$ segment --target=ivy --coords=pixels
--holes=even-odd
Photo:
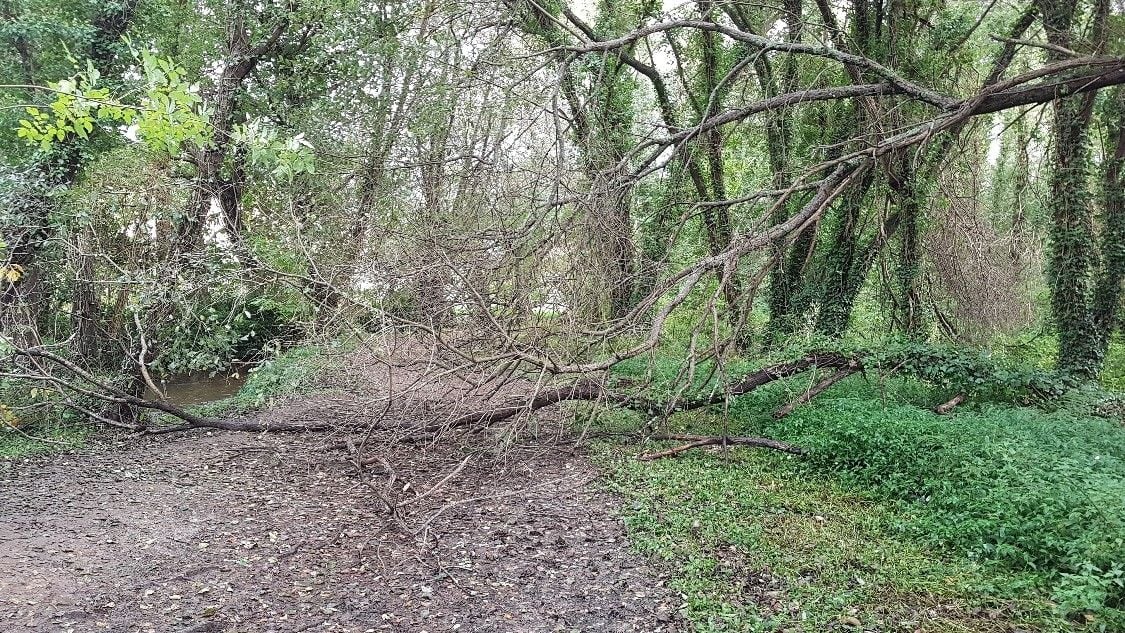
[[[934,345],[917,342],[908,342],[860,352],[864,368],[910,376],[939,388],[989,400],[1026,404],[1056,400],[1081,384],[1080,379],[1071,373],[1046,370],[1003,362],[986,353],[969,349]]]

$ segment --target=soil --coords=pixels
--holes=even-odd
[[[0,631],[46,633],[102,631],[199,632],[397,631],[401,632],[676,631],[685,628],[678,614],[680,601],[657,572],[630,551],[616,511],[620,500],[598,488],[598,472],[571,444],[526,438],[497,453],[495,437],[475,447],[448,441],[361,451],[372,465],[363,468],[340,447],[342,436],[195,432],[181,435],[126,439],[75,453],[0,465]],[[329,399],[307,399],[264,415],[298,417],[332,409]],[[364,403],[353,400],[335,404],[349,411],[362,411]]]

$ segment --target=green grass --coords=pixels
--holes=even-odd
[[[998,354],[1025,365],[1045,369],[1053,368],[1057,351],[1057,336],[1048,330],[1037,332],[1025,332],[1018,335],[1011,335],[996,342],[996,347]],[[1107,390],[1118,392],[1125,391],[1125,342],[1119,334],[1110,341],[1105,361],[1099,380],[1100,384]]]
[[[1050,412],[1003,406],[968,406],[949,416],[936,416],[928,408],[944,398],[917,382],[897,381],[881,384],[855,376],[779,422],[769,413],[809,383],[807,378],[777,384],[737,400],[726,419],[714,411],[680,415],[671,420],[673,430],[765,435],[804,445],[811,453],[803,459],[739,448],[728,452],[699,450],[679,458],[637,463],[617,444],[601,444],[595,452],[612,474],[613,488],[629,496],[624,516],[636,547],[670,566],[676,588],[686,595],[687,613],[701,631],[819,630],[856,623],[873,630],[1004,631],[1125,630],[1125,431],[1117,421],[1092,417],[1073,407]],[[622,413],[605,422],[619,430],[639,422]],[[673,375],[675,362],[656,362],[656,380]],[[634,364],[625,370],[637,375],[645,369]]]
[[[88,425],[69,422],[65,423],[31,425],[18,431],[7,429],[0,430],[0,459],[13,459],[80,448],[85,444],[94,430]]]
[[[612,468],[614,489],[626,495],[625,521],[636,548],[673,568],[673,587],[685,596],[686,613],[700,631],[824,630],[832,625],[859,622],[864,628],[882,630],[1000,631],[1013,621],[1042,619],[1043,606],[996,599],[976,591],[989,577],[980,566],[967,561],[953,561],[901,536],[895,527],[900,515],[890,506],[823,478],[803,477],[784,462],[787,458],[759,452],[733,451],[726,455],[699,452],[680,458],[647,463],[631,460],[603,445],[599,458]],[[1013,574],[1005,581],[1021,580]]]

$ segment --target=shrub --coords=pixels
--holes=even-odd
[[[252,361],[280,347],[284,340],[296,334],[295,326],[303,306],[295,300],[269,295],[241,296],[233,289],[223,289],[207,306],[194,303],[181,305],[177,323],[162,334],[162,353],[154,364],[154,370],[163,374],[185,374],[199,371],[208,372],[221,371],[235,361]]]

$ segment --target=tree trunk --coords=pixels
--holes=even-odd
[[[1051,217],[1048,284],[1051,291],[1052,314],[1058,333],[1058,349],[1057,364],[1060,369],[1088,378],[1096,377],[1102,362],[1091,310],[1092,278],[1097,262],[1093,225],[1090,209],[1093,199],[1088,185],[1089,165],[1088,129],[1091,121],[1094,92],[1056,99],[1053,104],[1054,168],[1050,178],[1050,197],[1048,204]],[[1052,45],[1065,49],[1072,47],[1071,31],[1077,6],[1070,0],[1041,0],[1041,15],[1048,39]],[[1065,58],[1065,54],[1048,50],[1048,56],[1053,62]]]
[[[87,366],[97,364],[100,346],[101,313],[99,296],[94,283],[95,276],[94,257],[89,251],[91,238],[90,230],[84,229],[78,234],[74,257],[76,262],[71,297],[71,311],[72,349],[77,357],[84,360]]]
[[[1108,150],[1102,166],[1102,229],[1101,252],[1103,270],[1094,292],[1093,303],[1093,320],[1096,336],[1097,352],[1103,359],[1108,350],[1109,341],[1117,325],[1122,292],[1122,282],[1125,277],[1125,91],[1118,86],[1107,103],[1105,115],[1107,130]]]
[[[931,177],[930,173],[919,173],[908,165],[903,165],[899,173],[907,180],[896,197],[896,202],[901,219],[899,229],[900,245],[897,275],[899,297],[898,306],[899,312],[898,319],[899,325],[904,333],[910,338],[921,338],[923,331],[922,301],[919,284],[922,262],[922,255],[920,245],[920,223],[922,212],[927,201],[928,188],[923,180]]]

